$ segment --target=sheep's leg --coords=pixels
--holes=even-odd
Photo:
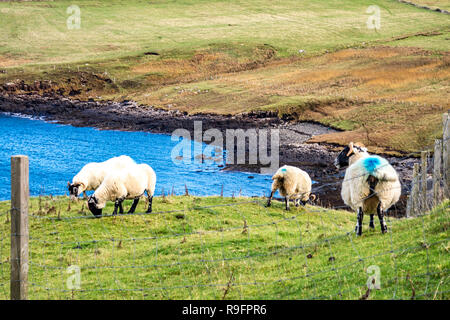
[[[266,205],[266,207],[270,207],[271,205],[271,201],[275,191],[272,191],[269,197],[268,201]]]
[[[377,212],[380,223],[381,229],[381,231],[383,234],[387,232],[387,226],[385,221],[384,220],[384,213],[382,209],[381,208],[381,203],[380,203],[377,208]]]
[[[152,204],[153,196],[149,196],[148,199],[149,203],[148,208],[146,212],[147,213],[151,213],[152,211]]]
[[[117,211],[121,203],[122,202],[118,199],[115,201],[114,210],[112,214],[113,215],[117,215]]]
[[[295,199],[295,201],[294,202],[296,207],[298,207],[300,204],[300,199]],[[303,206],[303,203],[302,204]]]
[[[287,195],[285,198],[285,202],[286,210],[289,211],[290,210],[289,203],[289,198]]]
[[[369,226],[372,230],[373,229],[375,228],[374,223],[374,214],[370,214],[370,221]]]
[[[355,231],[358,236],[361,236],[362,234],[362,228],[363,216],[364,214],[362,209],[361,206],[358,210],[357,217],[357,224],[355,230]]]
[[[83,200],[87,200],[88,198],[87,193],[86,195],[86,191],[83,191]]]
[[[119,201],[119,214],[123,214],[124,213],[123,206],[123,200],[121,201]]]
[[[140,198],[138,197],[136,198],[135,198],[130,209],[129,209],[128,213],[134,213],[137,206]]]

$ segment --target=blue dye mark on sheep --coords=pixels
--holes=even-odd
[[[368,173],[372,173],[384,163],[380,157],[366,157],[363,162],[364,166]]]
[[[281,171],[284,173],[288,172],[287,171],[286,168],[283,168]]]

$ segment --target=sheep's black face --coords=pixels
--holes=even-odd
[[[350,150],[349,146],[346,146],[339,154],[336,158],[334,162],[334,164],[338,169],[346,167],[349,165],[349,159],[351,155],[348,155],[348,154]]]
[[[70,182],[68,183],[68,187],[69,193],[71,198],[75,198],[78,197],[79,188],[79,184],[70,184]]]
[[[93,215],[97,217],[101,217],[102,215],[102,209],[98,209],[97,207],[98,201],[95,197],[96,196],[91,196],[88,200],[88,205],[89,209]]]

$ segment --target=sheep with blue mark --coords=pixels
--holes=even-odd
[[[290,198],[294,200],[295,206],[299,206],[299,204],[305,205],[308,200],[314,201],[316,197],[314,194],[311,194],[312,182],[308,173],[296,167],[285,165],[277,170],[277,171],[272,178],[273,181],[270,196],[267,203],[267,207],[271,207],[271,201],[275,192],[278,190],[281,196],[285,197],[285,202],[286,210],[290,210],[289,203]]]
[[[146,213],[152,213],[152,201],[155,189],[156,181],[156,175],[153,169],[148,164],[132,164],[120,170],[113,171],[106,176],[104,180],[94,193],[88,200],[88,207],[95,217],[101,217],[103,208],[105,207],[107,201],[115,201],[115,206],[112,214],[116,215],[119,208],[119,213],[123,213],[123,209],[122,204],[125,199],[134,199],[131,207],[128,213],[134,213],[140,198],[146,191],[149,204]]]
[[[351,142],[340,153],[335,160],[334,164],[338,169],[347,167],[342,185],[341,196],[345,204],[349,206],[357,212],[357,223],[355,231],[358,236],[362,235],[362,224],[364,213],[370,214],[370,220],[369,227],[374,229],[374,214],[377,213],[380,223],[382,233],[387,233],[387,228],[384,216],[387,210],[399,200],[401,193],[401,186],[397,172],[395,170],[386,159],[376,155],[370,155],[365,147],[361,144]]]
[[[72,179],[72,183],[68,182],[68,188],[71,199],[73,200],[77,199],[78,196],[86,191],[96,190],[103,181],[105,177],[108,173],[112,171],[119,170],[127,166],[135,164],[134,160],[128,156],[122,155],[123,156],[114,157],[107,160],[103,162],[92,162],[85,165]]]

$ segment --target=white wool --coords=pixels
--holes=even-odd
[[[121,169],[129,165],[135,164],[134,160],[127,156],[123,155],[121,156],[112,158],[100,163],[94,162],[86,164],[72,180],[72,184],[80,184],[78,193],[80,194],[85,191],[96,190],[103,181],[107,174],[113,171]]]
[[[151,198],[154,194],[155,189],[156,185],[156,175],[154,171],[149,165],[145,164],[139,164],[138,166],[146,173],[148,180],[146,189],[149,194],[149,195]]]
[[[103,209],[107,201],[115,201],[119,199],[133,199],[139,197],[144,194],[145,190],[151,196],[153,196],[156,183],[156,175],[152,168],[145,164],[133,164],[119,170],[110,172],[93,194],[98,201],[96,208]]]
[[[277,170],[277,171],[272,178],[273,179],[272,188],[272,192],[278,190],[281,196],[286,197],[290,199],[300,199],[304,201],[308,200],[311,192],[312,184],[311,178],[309,176],[306,172],[298,168],[293,166],[289,166],[285,165]]]
[[[371,156],[366,152],[362,153],[360,152],[350,157],[349,166],[346,171],[342,185],[341,196],[345,204],[349,206],[356,211],[361,207],[365,208],[364,213],[368,213],[372,214],[376,213],[376,206],[365,203],[364,202],[371,192],[367,178],[371,175],[377,178],[378,182],[375,187],[374,191],[376,195],[381,203],[381,208],[384,212],[399,200],[401,193],[401,185],[397,173],[393,167],[388,163],[386,159],[376,156]],[[369,157],[380,159],[380,166],[370,173],[364,165],[364,161]]]

